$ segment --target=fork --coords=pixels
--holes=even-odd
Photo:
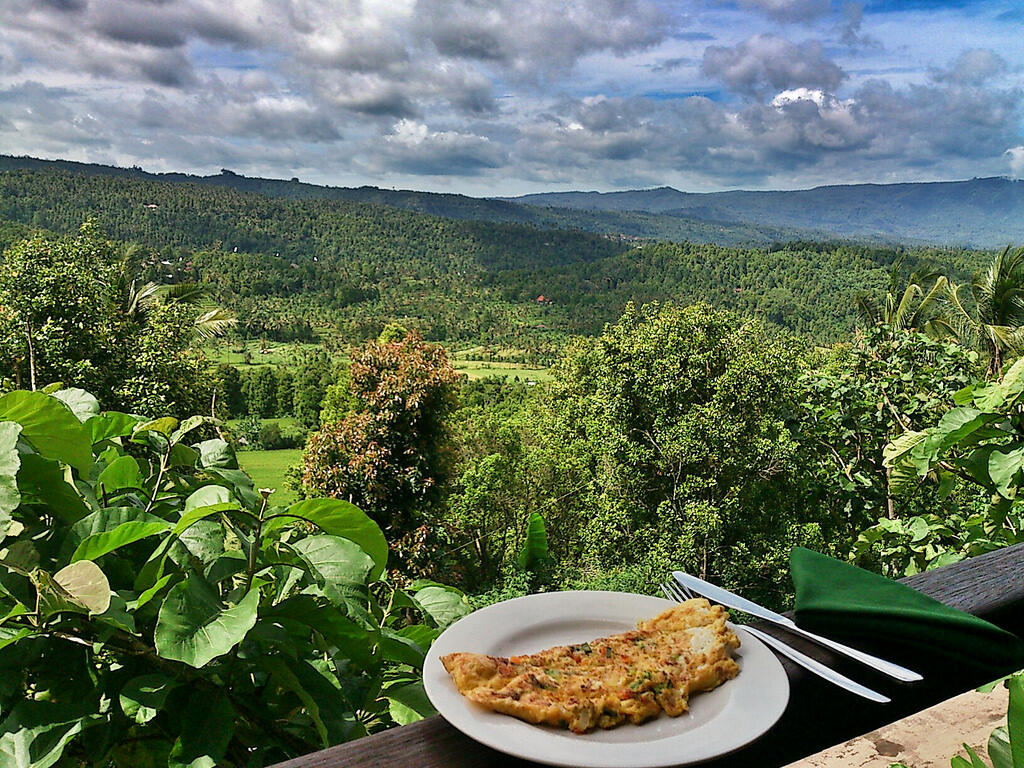
[[[817,675],[838,686],[877,703],[889,703],[891,699],[841,674],[812,658],[793,648],[777,638],[752,626],[743,626],[742,629],[783,655]],[[660,584],[662,591],[670,601],[680,603],[700,596],[684,586],[670,582]]]

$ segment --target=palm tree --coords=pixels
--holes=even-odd
[[[1005,354],[1024,351],[1024,247],[1014,251],[1009,246],[997,255],[987,269],[975,274],[969,286],[950,284],[944,301],[948,307],[946,319],[957,331],[961,341],[971,341],[989,354],[988,377],[1000,378]]]
[[[235,315],[229,310],[213,305],[206,286],[192,281],[167,285],[161,285],[151,281],[142,282],[139,272],[143,248],[137,244],[129,244],[122,249],[121,258],[110,285],[111,300],[117,306],[124,317],[140,324],[145,324],[149,314],[158,303],[181,303],[196,307],[199,311],[194,320],[193,330],[199,339],[208,340],[222,335],[237,322]]]
[[[918,269],[908,277],[906,286],[901,289],[903,259],[901,258],[891,269],[883,307],[863,293],[855,298],[855,303],[862,317],[870,324],[885,326],[891,335],[903,330],[918,331],[937,339],[957,336],[955,330],[938,312],[948,291],[949,282],[947,277],[934,269]]]

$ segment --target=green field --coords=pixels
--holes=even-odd
[[[456,370],[471,379],[498,377],[511,380],[517,377],[522,381],[532,381],[536,382],[550,380],[552,376],[549,369],[527,367],[517,363],[512,363],[457,359],[452,362]]]
[[[217,363],[228,363],[242,370],[259,368],[265,366],[277,366],[293,364],[301,353],[321,351],[323,347],[319,343],[267,342],[262,345],[256,341],[223,342],[206,348],[206,356]]]
[[[300,448],[270,451],[240,451],[237,456],[240,467],[252,477],[255,488],[272,488],[276,489],[270,498],[270,503],[276,505],[286,505],[298,500],[296,494],[285,486],[285,475],[288,468],[301,463],[303,452]]]

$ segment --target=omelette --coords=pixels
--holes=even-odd
[[[462,696],[486,708],[530,722],[567,728],[575,733],[585,733],[598,728],[613,728],[627,721],[637,725],[664,712],[673,717],[687,712],[690,694],[711,690],[737,675],[740,670],[730,653],[740,646],[736,634],[726,626],[728,612],[720,606],[713,606],[705,599],[692,599],[671,608],[651,619],[639,622],[636,630],[576,644],[555,647],[533,654],[506,658],[473,653],[452,653],[440,658]]]

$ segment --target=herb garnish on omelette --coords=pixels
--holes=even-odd
[[[662,712],[675,717],[687,711],[690,694],[710,690],[736,676],[740,670],[730,653],[740,646],[737,636],[726,625],[728,611],[703,599],[694,599],[670,608],[654,618],[640,622],[635,630],[578,644],[554,647],[535,654],[505,658],[472,653],[453,653],[440,658],[464,697],[489,709],[531,722],[566,727],[578,734],[598,728],[613,728],[627,721],[638,725]]]

